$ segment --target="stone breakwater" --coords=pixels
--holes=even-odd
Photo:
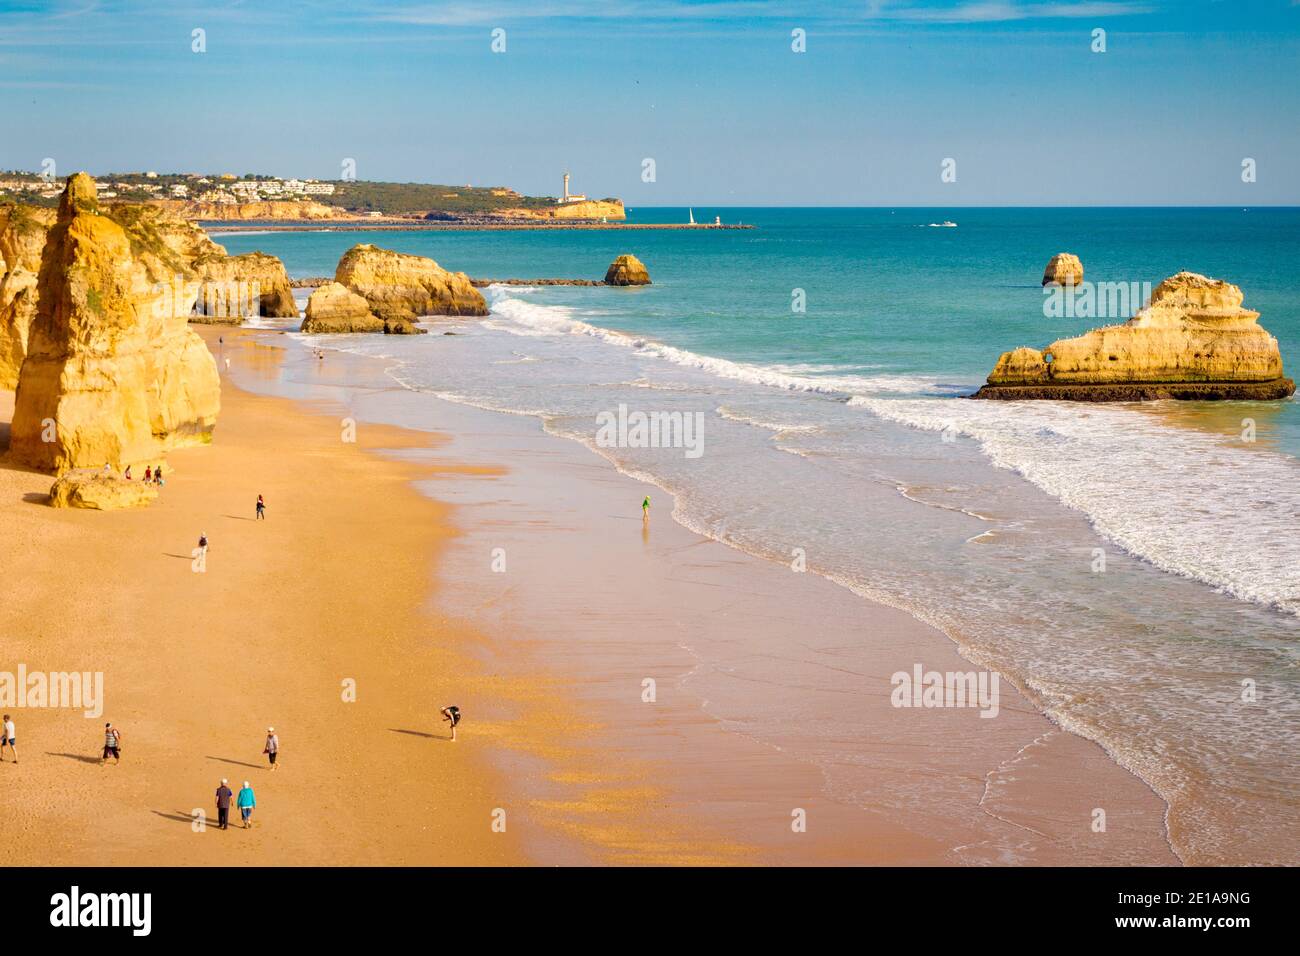
[[[1049,399],[1104,402],[1165,399],[1266,400],[1283,398],[1295,393],[1294,381],[1285,377],[1277,340],[1257,324],[1259,313],[1242,307],[1242,290],[1228,282],[1185,271],[1163,281],[1153,292],[1149,303],[1125,323],[1092,330],[1081,336],[1055,341],[1042,350],[1024,346],[1002,354],[985,385],[973,397],[983,399]]]

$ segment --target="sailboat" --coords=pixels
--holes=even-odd
[[[689,222],[690,225],[695,225],[696,223],[693,216],[693,208],[688,210]]]

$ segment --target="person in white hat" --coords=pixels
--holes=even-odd
[[[254,792],[249,781],[245,780],[236,801],[240,811],[243,824],[246,829],[251,827],[251,815],[256,805]]]
[[[267,736],[263,753],[268,756],[270,768],[273,772],[277,766],[277,757],[279,745],[278,737],[275,732],[274,727],[268,727]]]

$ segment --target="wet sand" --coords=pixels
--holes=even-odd
[[[1002,683],[999,717],[985,720],[974,709],[900,709],[890,705],[890,675],[920,663],[928,670],[973,671],[948,637],[901,611],[874,604],[823,578],[737,552],[691,533],[671,520],[669,496],[617,472],[580,445],[542,433],[532,420],[457,406],[392,386],[381,363],[327,350],[323,361],[294,346],[283,364],[253,386],[298,398],[329,402],[362,420],[396,421],[449,436],[437,456],[500,466],[490,478],[446,472],[420,487],[451,505],[460,532],[440,561],[440,608],[463,626],[496,635],[486,658],[495,673],[549,673],[560,691],[591,720],[581,737],[609,762],[641,765],[649,802],[699,822],[756,862],[935,864],[1176,864],[1164,835],[1164,802],[1095,745],[1056,728],[1007,682]],[[565,826],[584,841],[602,833],[600,816],[574,813]],[[828,768],[852,767],[851,787],[828,786]],[[655,502],[648,527],[640,520],[639,503],[648,490]],[[797,810],[807,819],[806,831],[791,828]],[[1106,811],[1105,830],[1093,827],[1097,809]],[[646,679],[654,680],[654,702],[646,700]]]

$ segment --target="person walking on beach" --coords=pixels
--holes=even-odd
[[[228,828],[228,817],[231,800],[233,795],[226,778],[222,778],[215,795],[219,829],[224,830]]]
[[[650,506],[650,497],[647,495],[644,499],[642,504],[643,514],[643,523],[648,522]]]
[[[243,824],[246,829],[251,827],[251,815],[256,805],[254,792],[249,781],[245,780],[238,794],[236,802],[241,814]]]
[[[154,467],[154,480],[157,485],[160,486],[164,485],[163,478],[163,472],[161,464]]]
[[[456,728],[461,719],[461,714],[459,708],[454,705],[443,707],[441,711],[444,721],[450,722],[451,734],[451,739],[454,743],[456,739]]]
[[[265,505],[263,496],[259,494],[257,499],[256,508],[256,520],[265,520]]]
[[[147,465],[145,474],[143,479],[146,484],[152,483],[153,478],[152,473],[152,468]]]
[[[198,547],[201,554],[205,558],[208,547],[208,540],[205,533],[201,533],[198,544]]]
[[[13,762],[17,763],[15,726],[9,714],[3,714],[3,722],[0,726],[0,760],[2,760],[5,747],[7,746],[11,751],[13,755]]]
[[[125,468],[124,477],[127,481],[132,480],[131,470],[131,466],[129,465]]]
[[[120,732],[108,721],[105,725],[105,737],[101,765],[105,765],[111,754],[116,763],[120,763]]]
[[[276,770],[279,741],[273,727],[268,727],[267,736],[263,753],[268,756],[271,771]]]

